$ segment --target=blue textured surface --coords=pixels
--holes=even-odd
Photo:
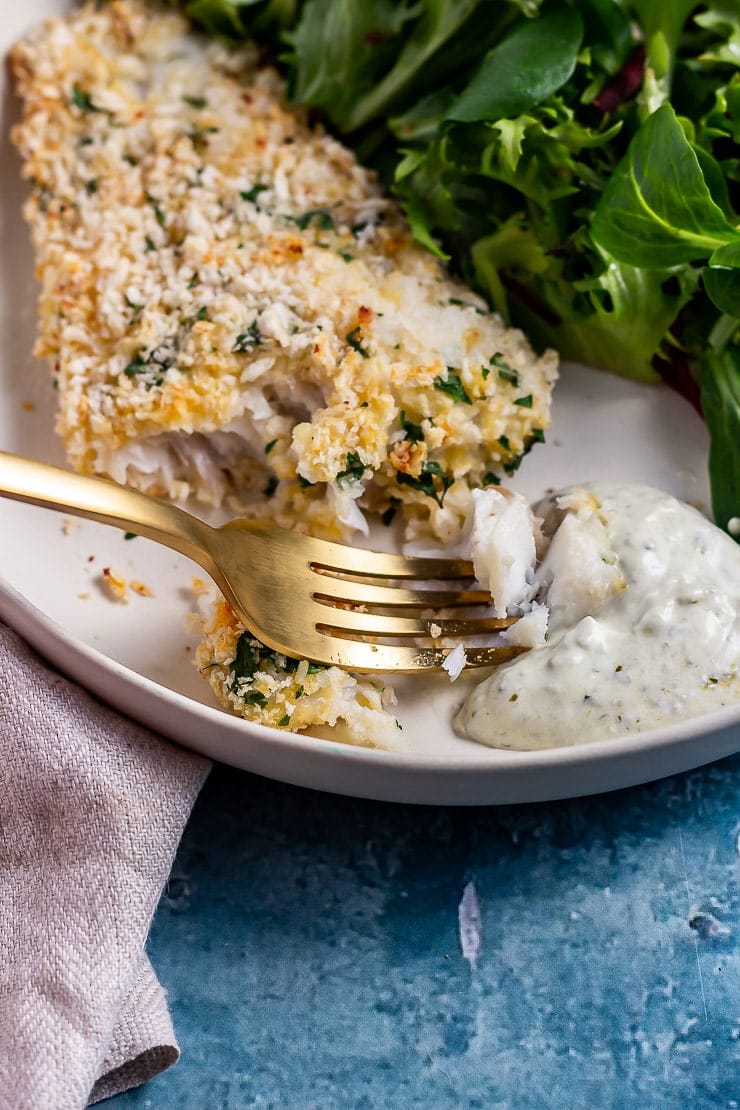
[[[206,786],[184,839],[169,888],[155,919],[150,946],[152,960],[167,988],[183,1055],[180,1064],[143,1088],[107,1103],[114,1110],[141,1108],[401,1108],[405,1107],[580,1108],[736,1107],[740,1102],[740,887],[740,756],[695,772],[629,791],[587,799],[515,808],[417,808],[344,799],[288,787],[219,767]]]

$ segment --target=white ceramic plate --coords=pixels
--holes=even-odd
[[[453,736],[451,716],[472,679],[463,677],[453,686],[441,677],[398,681],[404,752],[380,752],[251,725],[220,710],[191,662],[193,643],[185,628],[185,615],[193,604],[191,577],[202,572],[186,560],[141,538],[127,542],[119,532],[87,522],[66,522],[59,514],[0,500],[0,618],[15,627],[54,663],[106,701],[184,745],[222,761],[284,781],[352,795],[425,803],[468,804],[532,801],[614,789],[684,770],[732,753],[740,747],[740,707],[632,737],[552,751],[525,753],[495,751]],[[585,479],[650,483],[706,506],[706,434],[700,419],[681,399],[661,388],[644,387],[579,367],[566,367],[556,394],[553,429],[547,445],[534,451],[520,471],[516,486],[532,499],[550,488]],[[51,430],[55,400],[47,369],[32,360],[36,297],[27,232],[19,214],[23,191],[18,182],[18,161],[6,137],[16,109],[3,71],[0,165],[0,448],[61,464],[63,456]],[[63,0],[30,0],[0,14],[0,46],[4,51],[27,26],[67,6]],[[154,598],[133,596],[128,605],[115,604],[99,589],[99,573],[107,565],[150,584]]]

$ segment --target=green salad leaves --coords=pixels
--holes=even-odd
[[[702,407],[711,435],[710,472],[715,518],[726,528],[740,513],[740,0],[502,0],[191,0],[183,6],[206,30],[231,37],[254,36],[269,48],[287,76],[293,102],[316,109],[399,196],[415,236],[479,289],[505,318],[523,327],[537,344],[552,344],[566,356],[646,381],[666,379]]]

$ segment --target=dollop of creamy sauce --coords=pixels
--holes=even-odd
[[[499,748],[526,750],[573,745],[656,727],[716,710],[740,700],[740,546],[695,509],[649,487],[595,483],[559,491],[533,507],[551,541],[533,579],[538,598],[550,606],[550,621],[545,643],[501,667],[472,691],[456,716],[455,727],[460,735]]]

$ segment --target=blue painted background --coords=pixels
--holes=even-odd
[[[183,1054],[180,1064],[145,1087],[108,1103],[112,1110],[140,1108],[396,1108],[413,1107],[588,1108],[737,1107],[740,1103],[740,804],[740,756],[695,772],[629,791],[574,801],[521,807],[464,809],[398,806],[340,798],[281,785],[221,767],[215,769],[195,810],[153,927],[151,959],[168,991]],[[460,902],[463,898],[465,953],[461,946]]]

